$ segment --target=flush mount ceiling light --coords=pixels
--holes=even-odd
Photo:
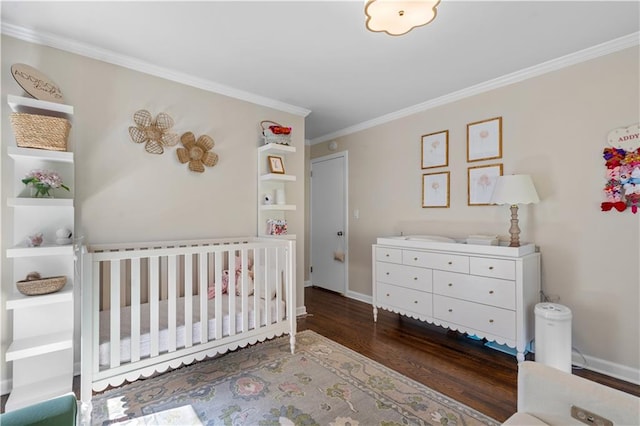
[[[367,17],[366,28],[373,32],[385,32],[390,35],[397,36],[405,34],[414,28],[428,24],[435,18],[437,13],[436,8],[441,0],[367,0],[365,8],[365,13]]]

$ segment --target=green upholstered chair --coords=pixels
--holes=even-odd
[[[68,394],[8,412],[0,415],[0,425],[5,426],[29,426],[34,425],[61,426],[76,425],[77,409],[77,401],[74,394]]]

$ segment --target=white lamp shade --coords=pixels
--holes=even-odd
[[[493,193],[491,199],[491,204],[506,204],[510,205],[536,203],[540,201],[530,175],[505,175],[497,178]]]

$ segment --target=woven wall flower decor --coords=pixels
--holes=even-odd
[[[145,143],[145,149],[148,153],[155,154],[162,154],[164,151],[164,147],[170,147],[175,146],[178,142],[178,134],[168,131],[173,127],[174,123],[173,119],[167,114],[163,112],[159,114],[154,121],[150,112],[146,110],[140,110],[135,112],[134,117],[135,126],[129,127],[129,133],[134,143]]]
[[[207,135],[200,136],[197,140],[192,132],[185,132],[180,139],[184,147],[180,147],[176,151],[180,163],[189,163],[189,170],[194,172],[203,173],[205,170],[204,166],[212,167],[216,165],[218,161],[218,155],[210,151],[214,145],[213,139]]]

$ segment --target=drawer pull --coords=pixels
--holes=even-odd
[[[390,254],[386,253],[388,254],[385,254],[386,257],[390,257]]]
[[[416,300],[415,299],[414,304],[417,304],[419,302]]]
[[[452,312],[453,310],[452,309],[448,309],[448,312]]]
[[[414,277],[414,280],[417,281],[418,279],[418,277]]]
[[[454,285],[451,283],[449,283],[448,286],[451,287]]]
[[[494,294],[494,291],[492,290],[488,292],[490,293],[488,294]]]
[[[414,257],[414,261],[417,261],[419,259],[416,257]]]
[[[494,321],[495,320],[491,319],[490,318],[489,323],[493,323]]]
[[[389,275],[391,274],[388,272],[386,272],[387,277]]]
[[[388,293],[385,295],[388,297],[391,295]]]
[[[454,262],[450,261],[449,260],[448,265],[452,265],[453,263]]]
[[[494,268],[495,267],[491,266],[490,265],[489,270],[493,270]]]

